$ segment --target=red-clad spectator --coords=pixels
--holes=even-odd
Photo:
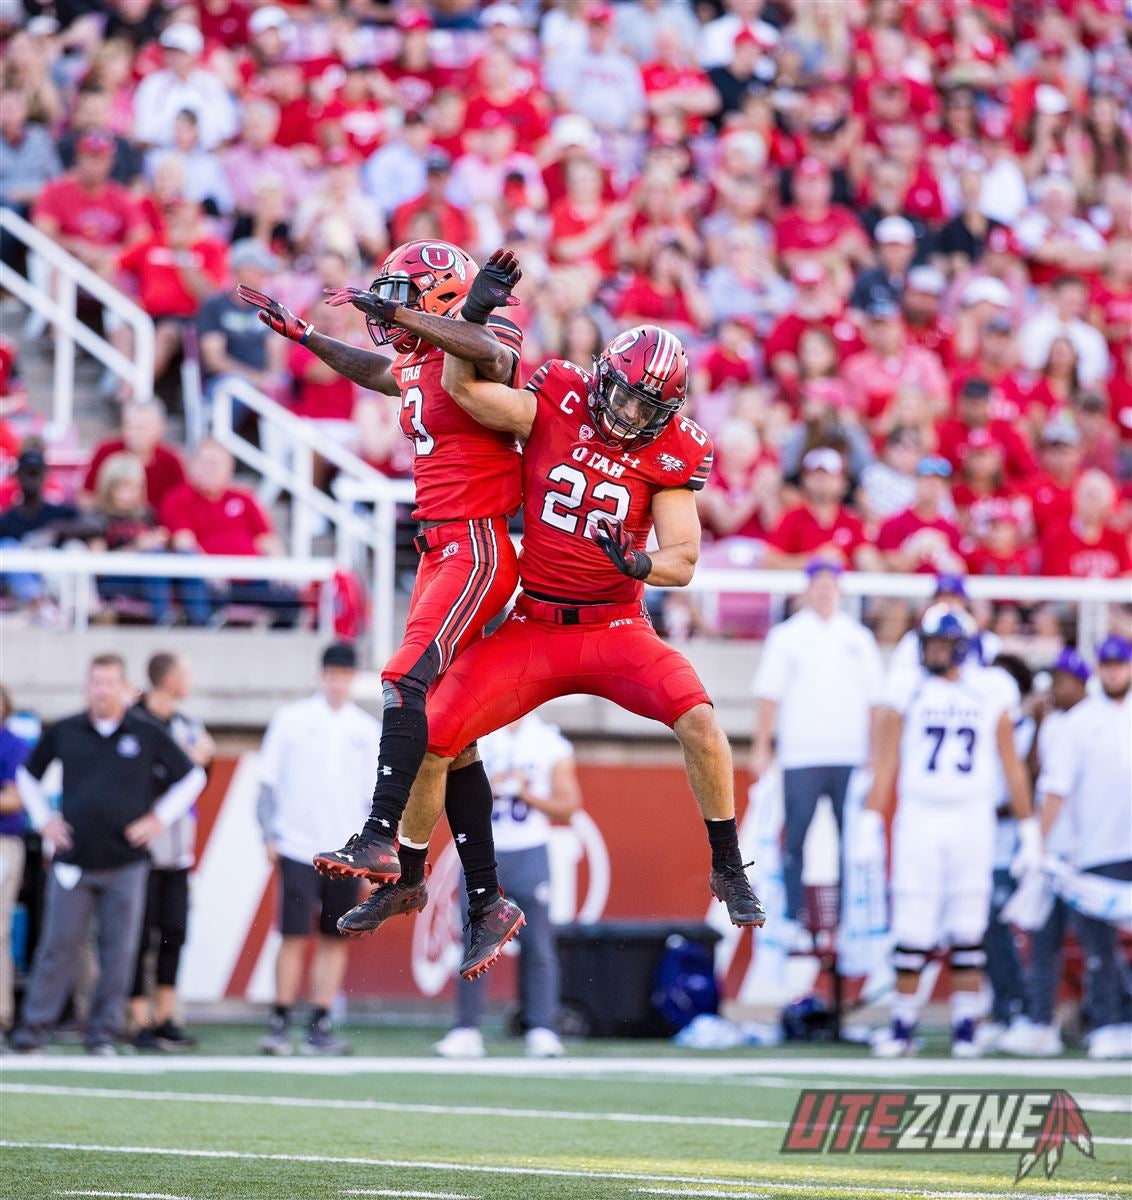
[[[1065,105],[1065,111],[1072,107],[1071,100],[1079,95],[1080,89],[1063,67],[1067,47],[1064,40],[1064,32],[1051,30],[1038,39],[1036,45],[1037,57],[1030,70],[1019,74],[1009,83],[1009,110],[1015,128],[1023,128],[1038,108],[1040,102],[1047,108],[1052,107],[1046,98],[1051,91],[1058,93]],[[1055,11],[1050,14],[1056,18]]]
[[[521,176],[532,205],[541,212],[545,205],[540,168],[532,155],[519,148],[514,128],[503,115],[492,109],[483,113],[477,126],[468,128],[465,140],[467,152],[455,161],[448,187],[449,200],[465,209],[493,204],[499,199],[509,176]]]
[[[240,141],[220,153],[220,161],[228,181],[237,212],[250,215],[256,211],[256,187],[265,176],[277,177],[283,189],[287,211],[291,213],[310,187],[302,166],[293,150],[275,143],[281,121],[279,106],[271,99],[255,99],[246,104],[243,114]]]
[[[1018,354],[1013,323],[1004,312],[989,319],[978,338],[977,358],[957,366],[951,375],[952,391],[955,402],[968,379],[981,378],[991,387],[989,414],[993,420],[1015,422],[1027,415],[1042,420],[1048,407],[1040,403],[1037,412],[1031,412],[1037,382],[1032,375],[1018,368]]]
[[[348,257],[373,262],[384,260],[389,248],[385,224],[359,186],[357,160],[352,150],[344,144],[329,149],[323,159],[320,183],[299,206],[290,225],[296,251],[314,256],[329,251],[345,252]]]
[[[936,267],[929,265],[912,267],[908,272],[901,298],[901,308],[904,321],[906,339],[910,345],[916,346],[935,355],[944,369],[950,371],[955,365],[954,326],[940,314],[940,301],[946,286],[946,279]]]
[[[1106,247],[1103,239],[1093,226],[1074,215],[1076,204],[1076,190],[1071,180],[1061,175],[1047,175],[1036,181],[1032,190],[1038,202],[1037,207],[1023,214],[1014,227],[1014,238],[1030,264],[1032,281],[1038,285],[1051,283],[1066,272],[1080,274],[1099,270],[1105,261]]]
[[[877,552],[868,542],[861,519],[842,504],[847,486],[842,457],[837,451],[827,447],[809,450],[802,461],[802,502],[785,513],[769,537],[765,566],[773,568],[800,568],[815,554],[864,570],[876,568],[879,564]]]
[[[994,506],[1005,502],[1011,507],[1020,525],[1028,531],[1032,528],[1032,517],[1028,497],[1007,483],[1004,477],[1002,448],[988,429],[974,429],[965,448],[961,471],[952,493],[959,525],[965,534],[976,538],[984,536]]]
[[[641,73],[647,108],[653,122],[662,114],[675,112],[684,118],[689,136],[697,136],[704,128],[704,119],[721,109],[721,99],[707,74],[693,60],[694,47],[686,43],[675,28],[663,26],[657,30],[655,41],[656,59],[644,64]]]
[[[1040,369],[1039,377],[1030,395],[1030,408],[1034,410],[1039,419],[1049,418],[1070,408],[1076,399],[1080,388],[1078,365],[1079,357],[1075,348],[1068,338],[1059,336],[1050,343],[1047,359]]]
[[[112,138],[102,133],[89,133],[80,137],[76,145],[76,164],[73,170],[46,184],[32,208],[32,221],[37,228],[99,274],[108,275],[113,271],[120,253],[127,244],[144,233],[136,203],[127,189],[110,180],[114,146]]]
[[[1027,576],[1035,574],[1039,552],[1035,546],[1023,541],[1020,525],[1013,507],[1007,501],[994,501],[989,511],[986,531],[981,540],[971,547],[966,554],[968,572],[972,575],[1001,576]]]
[[[1128,536],[1117,531],[1111,524],[1117,497],[1115,485],[1103,472],[1092,470],[1083,473],[1074,490],[1072,516],[1068,521],[1049,527],[1041,540],[1041,572],[1047,576],[1070,576],[1080,578],[1115,578],[1132,574],[1132,558],[1129,551]]]
[[[1099,469],[1112,478],[1116,478],[1118,462],[1119,434],[1108,413],[1108,404],[1103,396],[1095,392],[1084,392],[1077,396],[1072,407],[1072,418],[1080,434],[1081,442],[1082,466],[1086,469]]]
[[[7,337],[0,335],[0,413],[9,414],[23,408],[26,402],[26,391],[20,376],[18,361],[18,350],[16,344]]]
[[[778,523],[781,512],[781,472],[773,456],[764,449],[757,433],[750,423],[740,418],[731,418],[725,422],[714,438],[715,460],[709,482],[697,496],[697,506],[705,529],[713,538],[740,537],[765,540]]]
[[[465,123],[469,129],[483,128],[485,115],[490,112],[500,117],[516,130],[517,144],[529,152],[535,149],[547,133],[548,125],[545,113],[531,93],[529,72],[520,67],[514,57],[503,45],[493,45],[487,49],[477,65],[473,89],[467,100]]]
[[[871,96],[879,88],[898,80],[907,91],[909,112],[922,119],[935,112],[938,102],[934,91],[915,68],[904,33],[896,28],[880,26],[860,30],[856,49],[858,77],[853,90],[853,107],[858,114],[865,115],[869,110]]]
[[[234,486],[234,461],[230,453],[218,443],[207,438],[198,445],[190,465],[190,480],[167,494],[160,509],[161,524],[170,531],[172,549],[186,553],[249,556],[281,556],[285,551],[268,518],[250,491]],[[242,581],[215,591],[218,602],[265,605],[274,611],[274,627],[292,627],[298,619],[299,606],[292,588],[266,581]]]
[[[867,348],[847,360],[843,365],[842,376],[861,396],[863,417],[870,425],[885,412],[896,393],[903,387],[915,387],[923,392],[934,410],[941,411],[946,407],[947,381],[937,355],[911,343],[906,339],[900,310],[893,301],[882,298],[870,304],[865,332]]]
[[[334,123],[338,125],[355,154],[364,159],[373,154],[384,141],[390,129],[391,113],[391,96],[385,93],[382,77],[364,63],[347,63],[343,82],[327,111],[332,110]]]
[[[973,431],[983,428],[1002,450],[1007,477],[1012,480],[1024,480],[1033,474],[1036,466],[1031,450],[1021,435],[1008,422],[992,419],[990,415],[991,388],[985,379],[972,377],[963,382],[958,399],[958,417],[937,423],[938,452],[949,461],[954,469],[960,469]]]
[[[910,218],[934,226],[941,224],[946,212],[938,182],[932,174],[926,161],[923,137],[918,126],[905,122],[891,126],[881,137],[886,155],[905,169],[907,181],[906,188],[900,210]]]
[[[397,17],[397,25],[403,35],[399,52],[393,61],[382,65],[381,72],[392,85],[401,111],[419,112],[426,107],[438,89],[456,84],[457,80],[454,72],[438,65],[434,60],[431,48],[431,35],[434,25],[431,15],[426,11],[416,8],[402,10]]]
[[[631,196],[636,210],[619,243],[618,251],[621,262],[636,269],[646,269],[661,243],[677,241],[692,259],[699,259],[701,247],[700,237],[688,211],[688,200],[681,191],[681,183],[674,170],[666,165],[650,164],[640,178]]]
[[[816,260],[799,260],[791,273],[791,280],[795,288],[795,299],[791,308],[771,327],[764,345],[764,354],[771,373],[781,384],[798,376],[798,350],[801,337],[808,328],[823,328],[835,339],[841,361],[865,348],[858,327],[842,310],[824,268]]]
[[[1090,302],[1092,323],[1101,330],[1112,348],[1132,339],[1132,239],[1127,232],[1125,236],[1116,237],[1110,242],[1104,276],[1094,281]]]
[[[440,239],[461,246],[469,245],[473,239],[471,222],[467,213],[447,199],[446,190],[450,175],[451,159],[443,150],[432,150],[426,158],[427,179],[426,189],[421,195],[400,206],[393,215],[390,227],[392,243],[400,244],[408,239],[408,230],[414,218],[421,212],[426,212],[436,220]]]
[[[775,227],[776,251],[782,265],[788,270],[801,260],[817,258],[830,270],[839,270],[847,263],[863,264],[869,259],[869,247],[859,219],[850,209],[831,203],[832,190],[829,167],[811,156],[800,163],[792,177],[794,204],[783,210]]]
[[[593,265],[601,277],[611,277],[617,272],[612,240],[628,218],[629,210],[627,204],[609,204],[603,198],[604,176],[600,167],[589,159],[579,158],[568,162],[565,174],[566,194],[551,207],[549,256],[552,263],[560,265]]]
[[[1079,431],[1071,421],[1063,417],[1049,422],[1042,431],[1040,454],[1041,470],[1023,485],[1030,502],[1034,526],[1039,537],[1043,536],[1047,529],[1069,520],[1072,514],[1074,489],[1080,477],[1082,466]]]
[[[680,243],[674,241],[660,245],[645,272],[635,275],[622,294],[616,313],[625,325],[660,323],[682,337],[694,336],[711,323],[711,310],[699,285],[694,264]]]
[[[131,247],[121,255],[118,266],[125,275],[134,277],[142,306],[156,322],[154,378],[159,380],[180,348],[182,323],[196,316],[202,303],[226,282],[228,270],[226,245],[205,233],[198,206],[183,203],[172,208],[166,215],[164,236],[153,236]],[[127,327],[112,332],[114,344],[129,340],[131,332]]]
[[[945,513],[951,467],[945,460],[936,456],[924,456],[917,465],[914,502],[909,508],[885,520],[878,529],[875,546],[882,553],[885,568],[891,571],[939,574],[961,571],[963,564],[960,554],[960,530]]]
[[[594,164],[600,147],[600,140],[589,120],[578,113],[564,113],[554,119],[548,141],[544,146],[542,157],[551,156],[541,172],[549,204],[554,205],[566,195],[566,173],[570,163],[579,160]],[[600,167],[602,178],[601,197],[610,203],[617,198],[609,172]]]
[[[1120,346],[1115,356],[1116,370],[1109,384],[1110,416],[1119,433],[1121,441],[1120,452],[1122,461],[1120,474],[1122,478],[1132,477],[1132,338]]]
[[[729,317],[720,322],[716,340],[710,345],[697,364],[693,374],[695,395],[736,388],[755,381],[758,363],[757,350],[749,323],[738,317]]]
[[[92,500],[96,491],[99,472],[104,462],[113,455],[125,452],[131,454],[142,464],[145,474],[145,499],[151,510],[159,511],[166,496],[185,482],[185,470],[179,453],[163,441],[166,430],[165,411],[160,401],[155,400],[140,404],[128,404],[122,412],[121,436],[102,441],[94,450],[82,487],[83,499]]]

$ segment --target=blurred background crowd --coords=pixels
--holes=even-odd
[[[388,475],[409,474],[411,450],[396,428],[396,401],[357,389],[302,348],[272,337],[231,294],[236,280],[270,293],[335,337],[364,341],[363,323],[320,302],[323,288],[368,284],[390,247],[410,238],[452,239],[481,259],[504,243],[520,255],[525,372],[554,355],[586,364],[618,327],[659,321],[684,338],[695,372],[689,410],[717,442],[716,468],[701,501],[710,563],[797,567],[816,551],[861,569],[1114,577],[1129,574],[1132,521],[1132,27],[1121,0],[621,0],[617,1],[317,0],[303,5],[145,0],[0,3],[0,199],[137,300],[158,323],[157,372],[167,400],[177,401],[173,364],[185,353],[198,357],[205,385],[234,374],[335,434]],[[126,410],[125,427],[82,477],[40,481],[48,500],[102,516],[95,533],[110,547],[273,553],[270,517],[232,491],[231,466],[205,444],[184,478],[178,447],[161,447],[161,413]],[[14,468],[22,429],[15,346],[0,352],[4,462]],[[1002,605],[1002,631],[1041,624],[1043,612]],[[176,600],[192,622],[210,619],[208,597]],[[23,539],[28,521],[0,516],[0,536]],[[21,482],[10,477],[0,502],[21,505]],[[25,447],[28,471],[43,470],[41,447]],[[128,352],[128,329],[107,331]]]

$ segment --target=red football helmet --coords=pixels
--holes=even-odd
[[[596,361],[594,380],[589,393],[589,406],[595,427],[603,439],[623,450],[632,450],[655,440],[684,404],[687,395],[688,361],[680,340],[667,330],[655,325],[641,325],[625,331],[608,344]]]
[[[457,314],[478,271],[477,265],[465,251],[448,242],[419,240],[407,243],[393,250],[382,265],[379,275],[369,289],[382,298],[392,300],[402,306],[441,316]],[[415,335],[367,316],[366,323],[372,340],[379,346],[390,345],[400,353],[413,353],[422,340]]]

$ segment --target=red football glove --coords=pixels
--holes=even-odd
[[[634,579],[643,580],[652,572],[652,561],[648,554],[636,548],[634,535],[627,530],[621,520],[610,517],[598,517],[595,521],[593,539],[620,572]]]
[[[276,300],[258,291],[240,283],[236,290],[239,298],[259,309],[258,319],[277,333],[291,340],[304,344],[315,326],[298,317]]]

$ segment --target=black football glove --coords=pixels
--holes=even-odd
[[[304,343],[314,329],[313,325],[298,317],[277,301],[263,293],[241,284],[236,289],[239,298],[259,309],[257,316],[260,321],[277,333],[291,340]]]
[[[508,250],[500,249],[491,255],[487,263],[478,273],[472,283],[464,303],[461,314],[466,321],[483,325],[494,309],[518,304],[519,300],[511,294],[522,275],[516,256]]]
[[[334,289],[325,289],[326,303],[331,306],[338,307],[349,304],[367,316],[384,325],[394,324],[394,314],[400,305],[395,301],[381,298],[372,291],[347,287]]]
[[[608,517],[598,517],[595,521],[593,539],[620,572],[634,579],[643,580],[652,572],[652,560],[648,554],[636,548],[634,535],[625,528],[623,521]]]

